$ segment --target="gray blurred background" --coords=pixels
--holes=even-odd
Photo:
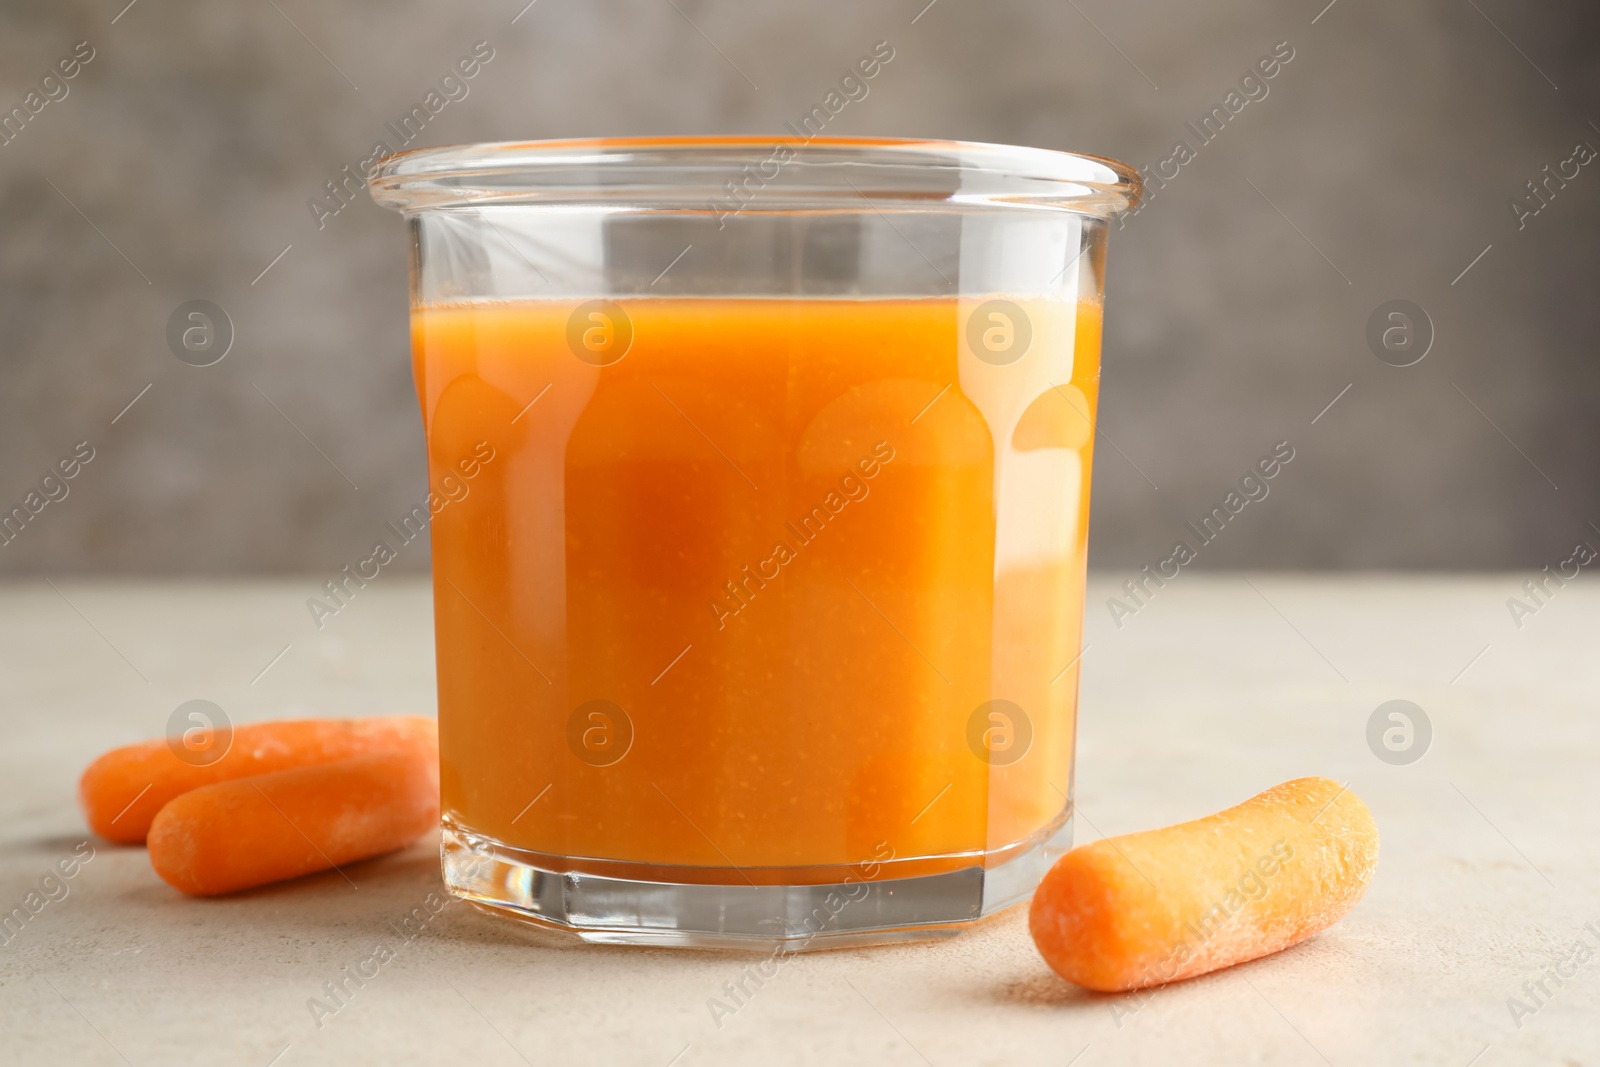
[[[495,57],[428,126],[418,144],[599,135],[773,133],[808,110],[875,41],[889,40],[896,56],[829,133],[934,136],[1067,148],[1153,165],[1279,41],[1295,51],[1269,88],[1111,240],[1101,442],[1095,459],[1091,562],[1118,570],[1154,561],[1276,441],[1291,441],[1297,458],[1201,557],[1200,566],[1311,568],[1535,568],[1564,559],[1580,538],[1600,545],[1600,374],[1594,354],[1600,319],[1600,160],[1585,166],[1520,228],[1507,202],[1585,143],[1600,149],[1600,7],[1582,2],[1303,0],[1055,0],[735,3],[730,0],[488,0],[312,3],[307,0],[9,0],[0,11],[0,112],[18,107],[77,42],[89,41],[95,57],[0,148],[0,506],[16,505],[80,439],[96,457],[0,554],[0,572],[15,574],[215,574],[337,570],[424,491],[424,450],[408,362],[405,244],[401,219],[361,198],[319,227],[307,204],[482,39]],[[206,369],[180,363],[165,343],[168,316],[191,298],[224,306],[238,335],[226,359]],[[1437,335],[1420,364],[1390,367],[1368,350],[1368,316],[1392,298],[1423,306]],[[426,554],[411,551],[397,566],[424,569]]]

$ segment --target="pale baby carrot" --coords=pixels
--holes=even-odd
[[[230,746],[221,758],[203,766],[181,759],[164,738],[121,747],[105,753],[88,766],[79,782],[80,802],[91,831],[109,840],[124,843],[143,843],[153,818],[170,800],[200,786],[247,776],[328,762],[365,753],[396,749],[437,751],[436,721],[420,716],[388,716],[371,718],[292,720],[249,724],[233,727]]]
[[[158,876],[175,888],[192,895],[218,895],[325,870],[401,848],[436,826],[439,818],[438,766],[436,757],[419,749],[382,752],[203,786],[177,797],[164,807],[153,822],[148,839],[149,856]]]
[[[1379,835],[1369,810],[1355,795],[1327,778],[1311,777],[1285,782],[1218,814],[1165,828],[1104,839],[1069,851],[1044,877],[1030,907],[1030,930],[1045,961],[1062,977],[1095,991],[1123,991],[1192,977],[1277,952],[1320,932],[1345,915],[1363,895],[1376,865]]]

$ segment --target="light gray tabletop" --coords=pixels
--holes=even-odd
[[[583,946],[542,939],[453,903],[409,942],[393,926],[441,885],[432,843],[348,869],[356,888],[334,873],[217,901],[187,900],[156,879],[143,852],[89,839],[75,803],[79,771],[103,748],[162,733],[171,710],[195,696],[219,702],[235,719],[433,710],[431,615],[426,584],[397,577],[375,583],[319,633],[303,606],[318,579],[250,583],[29,583],[0,586],[0,905],[18,907],[62,858],[94,852],[0,948],[0,1063],[276,1065],[374,1063],[610,1063],[665,1067],[715,1063],[1054,1064],[1440,1064],[1454,1067],[1593,1062],[1600,1054],[1600,814],[1595,800],[1600,587],[1580,577],[1516,623],[1507,605],[1525,577],[1181,575],[1117,629],[1104,602],[1121,583],[1102,578],[1090,588],[1079,755],[1079,840],[1167,824],[1219,810],[1283,779],[1318,773],[1346,781],[1372,807],[1383,837],[1378,872],[1365,900],[1334,929],[1279,956],[1138,997],[1089,995],[1052,976],[1031,947],[1023,913],[1009,912],[948,943],[823,953],[791,961],[719,1026],[707,1005],[758,956]],[[1422,707],[1434,731],[1426,755],[1409,765],[1383,762],[1367,744],[1367,722],[1378,705],[1401,698]],[[331,1016],[315,1019],[307,1003],[384,943],[395,954]]]

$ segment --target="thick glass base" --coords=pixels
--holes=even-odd
[[[1026,841],[996,852],[916,859],[915,866],[947,867],[943,871],[898,877],[894,870],[904,862],[862,866],[861,872],[840,878],[837,868],[808,878],[804,870],[784,870],[781,884],[765,869],[652,868],[650,878],[619,876],[607,862],[550,856],[513,848],[445,822],[441,850],[444,880],[451,894],[491,911],[596,943],[799,951],[952,937],[982,918],[1028,899],[1045,870],[1071,846],[1071,808]]]

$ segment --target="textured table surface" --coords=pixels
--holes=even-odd
[[[74,802],[76,775],[103,748],[162,732],[173,707],[196,696],[219,702],[236,720],[434,709],[430,604],[424,584],[399,577],[374,584],[319,634],[303,608],[318,580],[189,584],[65,582],[0,585],[0,904],[19,907],[60,859],[94,853],[0,949],[0,1063],[279,1065],[373,1063],[610,1063],[665,1067],[714,1063],[1055,1064],[1574,1064],[1600,1061],[1600,878],[1595,695],[1600,686],[1600,585],[1569,583],[1517,626],[1507,606],[1524,577],[1182,575],[1117,629],[1104,603],[1117,586],[1102,579],[1090,589],[1079,758],[1080,841],[1211,813],[1280,780],[1315,772],[1347,781],[1372,807],[1384,837],[1378,871],[1366,899],[1335,929],[1276,957],[1138,997],[1089,995],[1053,977],[1035,953],[1016,910],[947,943],[815,954],[790,962],[719,1026],[707,1005],[758,956],[552,944],[453,904],[408,942],[392,926],[441,885],[431,844],[348,869],[356,889],[335,873],[217,901],[185,900],[154,877],[143,852],[89,839]],[[1434,729],[1426,756],[1405,766],[1384,762],[1367,746],[1368,717],[1391,699],[1415,701]],[[315,1019],[307,1002],[384,942],[395,955],[332,1016]]]

